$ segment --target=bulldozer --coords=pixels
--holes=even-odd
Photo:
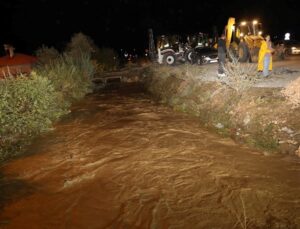
[[[262,36],[263,32],[262,28],[262,24],[257,20],[247,21],[236,22],[235,18],[230,17],[227,24],[225,28],[226,44],[226,48],[231,51],[234,56],[238,58],[240,62],[246,62],[248,61],[253,62],[257,62],[259,50],[262,42],[264,38]]]

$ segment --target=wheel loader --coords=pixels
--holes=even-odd
[[[226,44],[227,50],[229,50],[238,58],[240,62],[247,62],[245,61],[256,62],[258,59],[258,55],[259,51],[263,38],[262,36],[263,32],[262,28],[262,24],[256,20],[250,21],[246,21],[236,22],[235,18],[230,17],[227,24],[225,28]]]

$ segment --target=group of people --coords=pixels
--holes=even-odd
[[[259,51],[258,62],[257,70],[262,73],[263,77],[268,77],[270,73],[271,70],[272,72],[272,52],[273,54],[274,50],[272,47],[271,38],[270,40],[270,35],[266,35],[262,43]],[[218,77],[222,77],[226,76],[224,69],[226,58],[226,54],[227,52],[226,47],[225,34],[222,34],[218,41],[217,48],[218,46],[218,58],[219,62],[218,71]]]

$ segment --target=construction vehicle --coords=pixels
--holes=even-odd
[[[157,37],[156,42],[156,46],[154,41],[153,30],[149,28],[148,32],[149,42],[149,56],[152,61],[156,60],[159,64],[174,65],[178,63],[184,63],[188,62],[192,64],[196,63],[201,64],[207,63],[216,62],[217,54],[216,49],[213,49],[213,39],[209,38],[208,34],[200,32],[195,34],[191,34],[183,36],[175,35],[161,35]]]
[[[189,54],[192,50],[190,48],[186,43],[182,41],[182,38],[178,35],[172,35],[168,36],[164,35],[162,35],[158,37],[157,42],[157,60],[159,64],[175,65],[175,64],[179,62],[183,63],[187,61],[188,59]]]
[[[212,38],[209,38],[208,34],[207,34],[200,32],[198,33],[193,35],[189,35],[187,38],[188,43],[190,48],[187,57],[188,61],[193,64],[195,63],[198,64],[204,64],[217,62],[218,60],[217,50],[212,46],[214,46],[214,42]]]
[[[226,44],[226,48],[231,51],[233,55],[237,56],[240,62],[247,62],[245,61],[256,62],[258,59],[258,55],[261,44],[264,38],[262,36],[263,32],[262,28],[262,24],[256,20],[236,22],[235,18],[230,17],[227,24],[225,28]]]
[[[208,35],[200,32],[200,33],[185,36],[181,36],[175,35],[167,36],[163,35],[158,37],[157,44],[157,57],[158,63],[162,64],[173,65],[179,62],[183,63],[188,62],[192,64],[196,63],[201,64],[206,62],[203,55],[203,61],[199,53],[202,53],[202,49],[205,49],[205,54],[212,53],[207,51],[211,44],[209,40]],[[204,55],[207,57],[209,55]]]
[[[187,36],[187,40],[189,44],[192,48],[201,48],[208,47],[210,44],[208,34],[207,34],[200,32],[199,33],[190,35]]]
[[[208,34],[205,34],[201,32],[198,32],[200,33],[188,35],[187,38],[187,43],[186,43],[189,50],[187,54],[187,58],[190,63],[192,63],[192,64],[197,62],[197,51],[206,47],[209,47],[209,41]]]

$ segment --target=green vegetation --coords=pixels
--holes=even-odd
[[[274,138],[274,131],[275,125],[273,124],[268,124],[267,126],[263,128],[259,127],[257,129],[257,133],[252,136],[252,138],[249,143],[253,145],[258,148],[269,151],[275,151],[277,150],[279,146],[278,142],[279,141]]]
[[[46,65],[51,63],[57,59],[58,57],[59,59],[60,53],[53,47],[48,47],[44,45],[36,51],[36,55],[38,59],[38,64],[41,65]]]
[[[100,48],[98,48],[94,54],[93,57],[96,61],[98,64],[97,72],[102,73],[100,72],[106,71],[110,71],[117,70],[118,67],[119,69],[119,60],[118,55],[116,51],[110,48],[104,47]]]
[[[32,73],[29,77],[20,76],[15,79],[13,78],[9,78],[0,81],[0,92],[1,96],[0,103],[0,160],[9,156],[9,153],[18,154],[20,147],[39,134],[50,129],[53,122],[63,115],[67,113],[67,105],[64,101],[60,99],[61,95],[58,91],[55,90],[50,80],[45,77]]]
[[[83,98],[86,94],[92,92],[92,79],[94,72],[94,67],[88,56],[83,56],[75,58],[71,56],[65,55],[66,56],[61,56],[50,64],[42,66],[37,69],[38,74],[43,76],[49,79],[53,85],[56,91],[61,92],[63,96],[63,100],[70,102]]]
[[[81,99],[87,94],[93,92],[93,85],[92,80],[99,66],[102,66],[102,70],[106,70],[116,68],[115,62],[111,62],[97,57],[97,51],[106,57],[115,55],[115,52],[109,49],[98,49],[90,38],[81,33],[74,35],[63,53],[59,53],[56,49],[43,46],[35,52],[39,61],[34,71],[30,75],[22,76],[10,77],[0,81],[0,162],[23,152],[24,146],[29,143],[32,139],[40,134],[49,130],[53,127],[53,123],[58,121],[62,115],[67,114],[72,103]]]
[[[292,105],[286,102],[285,98],[280,94],[280,89],[258,88],[252,87],[256,79],[253,69],[247,65],[241,65],[237,62],[232,62],[227,68],[227,74],[230,74],[225,81],[222,80],[211,82],[204,80],[202,67],[197,66],[181,67],[151,66],[145,72],[145,85],[149,92],[158,100],[174,108],[174,110],[187,113],[197,117],[207,128],[212,128],[218,133],[225,137],[230,137],[240,142],[248,143],[249,145],[259,149],[271,152],[281,151],[281,147],[285,147],[282,143],[290,144],[289,153],[295,153],[294,150],[300,141],[300,135],[292,133],[298,133],[296,128],[295,121],[289,120],[290,114]],[[294,130],[289,135],[281,129],[286,130],[290,128]],[[294,100],[297,101],[297,95],[293,89]]]

